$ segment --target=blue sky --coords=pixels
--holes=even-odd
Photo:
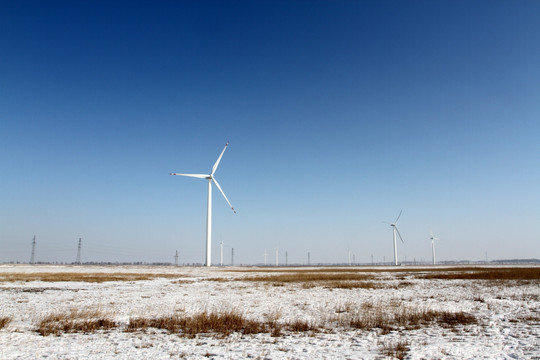
[[[287,250],[289,262],[306,263],[309,250],[312,262],[346,262],[349,248],[359,263],[393,258],[392,231],[383,221],[392,221],[403,208],[399,226],[405,242],[399,245],[399,260],[431,260],[429,234],[431,230],[441,239],[436,248],[439,260],[488,259],[540,258],[540,141],[540,3],[536,1],[174,1],[152,2],[72,1],[21,1],[0,3],[0,261],[29,261],[32,237],[37,235],[36,261],[75,261],[79,236],[83,239],[82,261],[172,261],[177,249],[182,263],[205,262],[206,183],[202,180],[168,176],[169,172],[208,173],[227,140],[231,142],[215,175],[238,213],[234,214],[214,189],[213,262],[219,262],[219,241],[225,243],[225,263],[234,247],[236,263],[262,263],[265,248],[274,262],[274,248],[279,247],[282,261]]]

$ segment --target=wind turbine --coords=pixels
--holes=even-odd
[[[398,265],[397,249],[396,232],[402,242],[403,244],[403,240],[401,236],[397,227],[397,223],[402,213],[402,209],[394,223],[384,222],[391,226],[393,230],[393,237],[394,251],[394,255],[395,265]]]
[[[211,243],[212,217],[212,183],[214,183],[221,193],[234,213],[236,212],[227,198],[225,194],[217,181],[214,176],[214,172],[215,173],[223,155],[229,143],[228,140],[225,146],[217,160],[213,166],[210,174],[190,174],[170,173],[170,175],[184,176],[189,177],[199,178],[208,180],[208,191],[207,210],[206,243],[206,266],[209,267],[211,266]]]
[[[435,253],[435,249],[434,244],[435,240],[439,240],[439,238],[434,237],[433,233],[431,230],[430,235],[432,251],[432,264],[435,265],[436,263]]]

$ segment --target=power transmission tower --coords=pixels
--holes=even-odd
[[[77,254],[76,261],[77,264],[81,264],[81,244],[82,240],[83,239],[79,238],[78,246],[78,250]]]
[[[231,266],[235,265],[234,264],[234,248],[231,248]]]
[[[177,249],[174,257],[175,259],[175,266],[178,266],[178,250]]]
[[[32,243],[32,248],[31,255],[30,264],[34,264],[35,256],[35,250],[36,240],[36,236],[34,235]]]

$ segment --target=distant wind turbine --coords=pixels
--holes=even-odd
[[[403,244],[403,240],[401,236],[397,227],[397,223],[402,213],[402,210],[401,210],[397,218],[394,222],[395,223],[384,222],[391,226],[393,230],[393,237],[394,251],[394,255],[395,265],[398,265],[397,246],[396,235],[396,232],[402,242]]]
[[[214,172],[215,173],[223,155],[229,143],[228,140],[225,146],[217,160],[212,168],[211,173],[207,175],[205,174],[190,174],[170,173],[170,175],[184,176],[189,177],[199,178],[208,180],[208,194],[207,207],[206,246],[206,266],[209,267],[211,266],[211,247],[212,213],[212,183],[214,183],[221,193],[235,214],[236,212],[227,198],[225,194],[217,181],[214,176]]]
[[[431,245],[432,249],[432,264],[435,265],[436,263],[435,253],[435,249],[434,244],[435,240],[439,240],[439,238],[436,238],[433,234],[433,232],[430,232]]]

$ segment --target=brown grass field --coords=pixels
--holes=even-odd
[[[140,273],[98,273],[100,272],[90,273],[62,272],[55,273],[43,272],[41,273],[0,273],[0,282],[28,282],[33,281],[56,282],[85,282],[98,283],[114,281],[132,281],[151,280],[157,278],[176,278],[180,275],[166,274]]]

